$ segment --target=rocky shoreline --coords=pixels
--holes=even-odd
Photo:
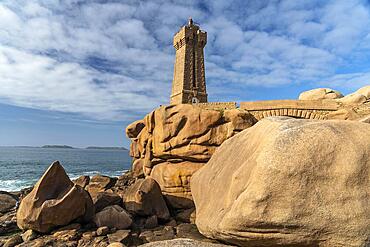
[[[86,221],[76,218],[66,225],[60,226],[55,225],[47,229],[43,228],[46,222],[51,223],[54,219],[46,219],[44,215],[38,214],[39,219],[31,221],[29,216],[23,218],[29,221],[23,232],[17,225],[17,211],[23,210],[27,215],[40,208],[22,208],[21,201],[35,191],[40,195],[44,193],[50,194],[50,188],[41,187],[51,181],[55,183],[55,177],[64,177],[63,169],[59,162],[54,162],[33,189],[29,188],[18,192],[0,192],[0,246],[4,247],[17,246],[137,246],[152,242],[181,239],[171,244],[188,243],[198,247],[201,242],[206,246],[222,246],[217,241],[208,239],[199,233],[194,222],[194,209],[178,210],[168,209],[158,185],[153,179],[135,178],[130,171],[117,178],[100,175],[91,177],[83,176],[75,180],[72,188],[84,188],[91,196],[91,203],[95,216]],[[51,214],[63,214],[61,218],[68,218],[71,211],[66,199],[63,207],[68,208],[68,212],[54,211]],[[60,195],[56,195],[56,200],[62,200]],[[60,183],[56,186],[60,188],[64,184]],[[46,207],[42,207],[42,211],[46,211]],[[38,230],[28,229],[39,227]],[[73,207],[79,207],[74,203]],[[82,203],[80,198],[78,204]]]
[[[237,109],[211,110],[189,105],[162,106],[126,128],[126,135],[131,139],[130,154],[133,158],[132,170],[117,178],[99,175],[91,177],[82,176],[71,182],[59,161],[53,162],[33,188],[12,193],[0,191],[0,247],[21,246],[94,246],[99,247],[140,246],[228,246],[226,244],[241,246],[313,246],[321,247],[342,246],[369,246],[370,242],[370,166],[370,117],[370,86],[344,98],[339,92],[327,89],[312,90],[302,95],[305,100],[335,98],[344,102],[340,109],[327,115],[327,120],[298,119],[290,117],[268,117],[258,120],[246,110]]]

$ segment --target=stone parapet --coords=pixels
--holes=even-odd
[[[230,109],[236,109],[237,107],[237,103],[235,102],[211,102],[207,103],[202,103],[194,104],[194,105],[203,109],[216,110],[220,110],[225,109],[223,110]]]
[[[316,110],[321,110],[334,111],[339,109],[340,105],[341,104],[334,100],[266,100],[268,101],[240,102],[240,108],[245,110],[252,111],[268,110],[283,109],[293,109]]]

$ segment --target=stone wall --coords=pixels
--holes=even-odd
[[[216,110],[237,109],[237,103],[235,102],[210,102],[208,103],[202,103],[194,104],[194,105],[203,109]]]

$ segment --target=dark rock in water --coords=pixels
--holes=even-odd
[[[139,215],[147,216],[156,215],[159,219],[164,220],[168,220],[170,216],[166,203],[162,195],[161,190],[157,182],[149,177],[145,179],[140,179],[133,185],[129,188],[126,194],[125,199],[125,205],[126,209]]]
[[[82,187],[83,188],[84,188],[88,185],[90,181],[90,177],[88,176],[81,176],[79,177],[73,181],[76,184]]]
[[[98,227],[107,226],[110,228],[122,229],[127,229],[131,226],[132,222],[132,219],[129,213],[127,213],[124,209],[117,205],[113,205],[105,208],[100,212],[99,212],[95,215],[94,220],[95,223]]]
[[[15,208],[18,200],[18,198],[14,195],[10,193],[4,191],[0,191],[0,213],[5,213],[12,209],[13,208]]]
[[[33,189],[21,202],[17,214],[17,223],[19,227],[24,230],[30,229],[45,233],[56,227],[66,225],[75,220],[89,221],[92,217],[94,213],[94,209],[92,200],[88,193],[78,185],[74,185],[72,181],[68,177],[63,168],[57,160],[50,166],[41,178],[36,184]]]
[[[230,245],[219,244],[207,242],[203,242],[190,239],[186,239],[180,238],[182,239],[177,239],[161,241],[157,242],[149,243],[142,245],[142,247],[155,247],[159,246],[164,247],[185,247],[183,246],[190,247],[223,247],[232,246]]]
[[[122,198],[118,195],[114,193],[106,192],[99,192],[93,197],[93,201],[95,208],[95,212],[99,212],[104,208],[111,205],[122,205]]]

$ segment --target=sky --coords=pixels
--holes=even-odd
[[[190,16],[208,33],[208,42],[205,48],[206,81],[209,101],[246,101],[276,99],[296,99],[301,91],[322,87],[329,87],[348,94],[370,83],[370,1],[360,0],[241,0],[237,1],[221,0],[204,1],[188,0],[156,1],[124,0],[0,0],[0,145],[26,145],[63,144],[81,147],[93,145],[104,146],[128,146],[129,142],[123,133],[127,124],[140,118],[160,105],[169,103],[175,53],[172,43],[173,36]]]

